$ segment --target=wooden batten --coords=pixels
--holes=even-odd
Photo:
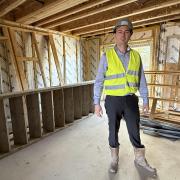
[[[33,31],[32,34],[32,41],[34,45],[36,54],[37,56],[38,62],[42,75],[43,82],[45,87],[47,87],[47,84],[44,71],[41,60],[41,57],[38,46],[38,43],[36,39],[36,35]]]
[[[26,76],[24,70],[24,68],[22,62],[18,62],[18,57],[17,59],[18,55],[17,52],[18,52],[17,48],[17,44],[16,44],[17,42],[15,36],[14,32],[15,33],[13,29],[9,28],[9,32],[12,46],[14,56],[16,63],[14,64],[17,64],[17,70],[20,77],[21,82],[23,90],[28,89],[28,85],[26,80]]]
[[[55,44],[53,37],[53,35],[49,35],[49,40],[51,47],[54,59],[56,66],[57,71],[60,84],[62,85],[63,83],[62,78],[61,67],[58,56],[56,49]]]

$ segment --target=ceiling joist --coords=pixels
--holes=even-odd
[[[78,13],[84,10],[97,6],[103,3],[105,3],[109,1],[112,1],[110,0],[95,0],[97,1],[92,1],[92,2],[76,6],[75,8],[71,8],[63,12],[58,13],[52,16],[46,18],[42,20],[35,23],[36,26],[41,26],[57,20],[59,20],[70,15],[72,15],[76,13]]]
[[[22,17],[17,19],[16,21],[20,23],[26,24],[30,24],[47,17],[57,13],[59,12],[67,9],[82,3],[88,1],[88,0],[56,0],[55,1],[53,0],[52,2],[46,5],[46,4],[41,8],[33,12],[32,11],[30,8],[28,15],[23,15],[22,13]]]
[[[42,27],[49,28],[56,27],[63,24],[69,23],[73,21],[77,20],[90,16],[100,13],[110,10],[114,10],[112,9],[123,6],[137,1],[138,0],[125,0],[121,2],[119,2],[117,1],[113,3],[109,3],[108,5],[93,9],[92,11],[81,13],[77,15],[73,15],[68,18],[66,18],[63,20],[59,20],[48,24]]]
[[[25,2],[27,0],[10,0],[12,1],[8,3],[7,1],[3,1],[2,5],[1,3],[0,12],[0,17],[4,16],[6,14],[14,9]]]
[[[77,24],[77,22],[72,23],[65,25],[59,27],[59,30],[65,32],[69,32],[82,29],[83,28],[89,27],[100,24],[104,24],[113,21],[118,20],[120,18],[134,16],[139,14],[148,13],[155,10],[159,10],[170,6],[174,6],[180,4],[180,1],[174,0],[170,1],[157,4],[159,5],[146,6],[143,8],[142,9],[140,6],[138,10],[135,10],[130,13],[127,12],[127,14],[124,12],[120,13],[124,15],[117,14],[118,11],[119,13],[119,10],[117,10],[116,14],[112,11],[106,15],[105,14],[104,17],[96,15],[96,21],[94,21],[94,19],[95,17],[88,18],[88,22],[87,20],[81,21]],[[110,17],[111,14],[113,14],[113,16],[115,17]],[[106,20],[105,17],[105,16],[106,16]]]

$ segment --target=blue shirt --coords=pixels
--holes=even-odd
[[[97,74],[95,81],[94,88],[94,104],[100,104],[100,101],[103,89],[103,86],[105,78],[105,74],[107,70],[108,66],[106,56],[106,54],[104,53],[101,58],[100,61]],[[148,104],[148,93],[147,84],[143,68],[142,63],[141,61],[141,63],[139,77],[140,82],[139,85],[139,89],[140,95],[143,99],[143,104],[146,105]],[[128,66],[130,55],[130,50],[131,50],[128,46],[126,53],[122,53],[117,47],[116,45],[114,48],[125,69],[126,70]]]

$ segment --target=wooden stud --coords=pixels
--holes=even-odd
[[[53,93],[54,108],[54,112],[55,126],[58,127],[64,127],[65,125],[65,119],[64,104],[64,99],[63,90],[61,89],[57,90],[54,90]]]
[[[157,98],[153,98],[153,100],[150,114],[150,118],[153,119],[154,117],[155,112],[157,103]]]
[[[64,73],[64,84],[66,84],[66,55],[65,44],[66,46],[65,38],[66,37],[62,36],[63,42],[63,52],[64,66],[64,71],[63,69]]]
[[[36,39],[36,36],[34,32],[32,32],[32,41],[35,47],[35,51],[38,59],[39,64],[38,62],[41,71],[43,82],[45,87],[47,87],[47,85],[44,71],[43,66],[41,60],[40,52],[39,51],[38,47],[38,43]]]
[[[45,133],[47,132],[51,132],[55,130],[55,124],[54,119],[53,106],[52,91],[47,91],[49,92],[43,92],[39,93],[41,94],[41,102],[42,112],[42,116],[43,128]]]
[[[8,41],[6,43],[8,44],[6,44],[8,48],[10,53],[10,57],[12,58],[12,64],[14,65],[17,77],[17,82],[19,86],[20,90],[23,90],[23,84],[21,80],[21,77],[20,72],[18,67],[18,63],[17,63],[15,54],[14,53],[13,46],[11,42],[12,42],[10,36],[9,32],[8,31],[7,27],[3,27],[2,30],[3,30],[3,34],[8,38]]]
[[[25,109],[26,108],[25,106],[24,97],[22,96],[16,96],[18,97],[13,97],[9,99],[10,109],[11,115],[12,127],[13,131],[14,143],[16,145],[23,145],[28,143],[27,132],[27,128],[26,124],[27,120],[27,115]]]
[[[27,110],[29,126],[29,131],[31,139],[32,138],[40,138],[42,135],[41,120],[40,113],[39,94],[37,93],[33,93],[35,94],[31,94],[26,96]]]
[[[49,76],[50,82],[50,86],[52,86],[52,68],[51,55],[51,51],[50,47],[51,49],[50,42],[48,39],[48,57],[49,71]]]
[[[5,115],[4,104],[3,99],[0,99],[0,153],[5,153],[10,151],[11,149],[10,145],[9,132],[7,124]]]
[[[16,61],[18,61],[17,58],[18,56],[17,51],[18,53],[17,46],[17,42],[15,37],[15,33],[10,27],[9,29],[10,37],[13,49],[14,57],[15,57],[15,61],[17,62],[18,71],[19,71],[21,81],[23,88],[23,90],[28,89],[28,85],[26,80],[26,76],[24,70],[24,68],[22,62],[18,62]]]
[[[55,43],[53,37],[53,35],[49,35],[49,39],[52,51],[54,59],[56,66],[57,71],[59,80],[61,85],[63,84],[62,77],[61,68],[61,64],[60,66],[58,55],[56,50]]]
[[[79,73],[78,60],[78,41],[76,39],[76,72],[77,78],[77,82],[79,82]]]
[[[74,120],[74,107],[73,92],[73,88],[71,87],[66,87],[68,88],[63,88],[64,94],[64,102],[65,118],[65,122],[68,123],[72,123]]]

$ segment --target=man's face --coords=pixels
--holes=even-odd
[[[129,40],[131,36],[131,32],[129,30],[127,26],[120,26],[120,27],[116,29],[115,38],[116,44],[119,45],[127,45]]]

